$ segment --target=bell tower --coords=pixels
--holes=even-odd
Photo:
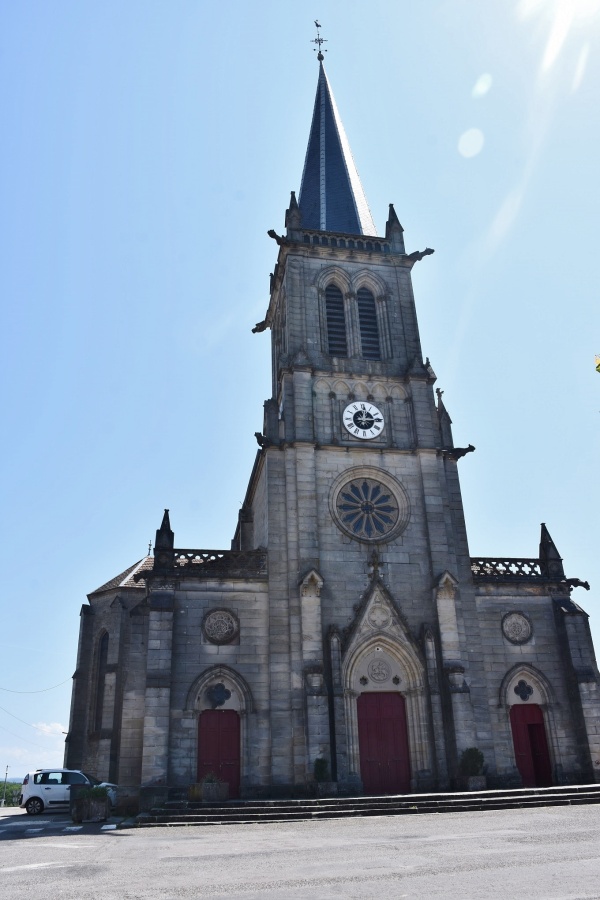
[[[316,98],[299,198],[293,193],[285,217],[286,235],[269,232],[279,245],[279,256],[271,281],[271,299],[265,322],[256,329],[272,328],[273,398],[279,417],[267,416],[266,437],[270,442],[308,440],[324,445],[355,446],[354,440],[369,441],[371,447],[441,447],[438,420],[430,386],[436,378],[428,362],[423,361],[411,280],[411,267],[433,250],[406,254],[402,227],[391,203],[384,237],[378,237],[325,70],[320,61]],[[324,391],[324,383],[306,378],[309,372],[318,372],[362,382],[360,391]],[[358,416],[352,430],[348,428],[351,416],[343,413],[354,398],[359,404],[370,403],[380,414],[375,421],[360,405],[352,412]],[[383,386],[406,385],[398,395],[406,402],[393,409],[391,395],[383,390]],[[363,384],[378,381],[378,405]]]
[[[281,759],[281,780],[304,780],[319,754],[328,758],[341,781],[359,777],[352,762],[359,758],[350,722],[356,723],[356,704],[348,706],[353,674],[361,668],[344,655],[343,631],[353,626],[356,608],[377,582],[405,618],[407,634],[415,635],[437,621],[436,585],[444,573],[451,573],[453,588],[443,606],[454,635],[438,649],[434,671],[447,663],[453,667],[463,739],[472,742],[473,720],[465,675],[469,665],[461,651],[456,606],[460,582],[470,583],[469,559],[456,462],[462,452],[453,449],[450,418],[432,389],[437,376],[422,353],[411,276],[412,267],[434,250],[406,252],[403,228],[391,203],[384,234],[378,236],[320,54],[316,97],[299,196],[292,192],[285,218],[285,233],[268,232],[278,245],[278,257],[270,282],[270,301],[265,319],[253,331],[272,330],[272,398],[266,402],[263,435],[256,435],[261,447],[234,542],[240,550],[268,547],[271,633],[284,637],[271,647],[271,660],[278,658],[290,680],[290,707],[281,711],[282,728],[291,728],[297,737],[289,759]],[[415,745],[412,756],[422,755],[413,786],[444,781],[447,755],[443,737],[422,753]],[[395,638],[386,665],[390,672],[403,651]],[[410,713],[428,729],[425,699]],[[426,682],[426,663],[411,675],[416,684]],[[437,696],[439,731],[443,733],[441,700]],[[271,695],[271,703],[284,705],[283,696]]]

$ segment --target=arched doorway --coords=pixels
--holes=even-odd
[[[373,623],[366,641],[359,632],[355,643],[350,645],[343,660],[344,705],[346,729],[346,758],[340,755],[338,743],[338,771],[344,777],[360,779],[365,794],[406,793],[418,789],[422,779],[429,777],[432,769],[432,742],[429,734],[422,662],[400,626],[395,623],[392,609],[387,614],[387,623],[390,630],[394,625],[395,635],[382,633],[380,623],[386,624],[385,608],[381,602],[367,607],[367,615]]]
[[[190,686],[185,707],[194,712],[197,722],[195,747],[189,758],[189,780],[201,781],[210,772],[229,785],[229,798],[239,797],[247,782],[252,766],[256,764],[256,744],[253,748],[255,756],[251,760],[248,731],[248,717],[253,711],[253,699],[248,685],[240,675],[228,666],[218,665],[203,671]]]
[[[238,711],[231,709],[204,709],[198,717],[198,764],[197,777],[198,783],[209,774],[214,774],[219,780],[227,783],[229,787],[229,797],[238,797],[240,788],[240,717]]]
[[[510,720],[512,732],[516,763],[522,778],[524,787],[537,787],[550,786],[552,782],[552,770],[542,708],[537,704],[523,704],[512,705],[510,709]]]
[[[500,704],[508,708],[507,725],[512,737],[515,765],[520,775],[524,787],[542,787],[553,785],[554,765],[560,760],[554,718],[555,699],[552,685],[543,673],[531,666],[522,664],[514,667],[505,675],[500,690]]]
[[[399,692],[364,692],[357,697],[358,733],[360,761],[360,773],[365,793],[370,794],[387,794],[406,793],[410,791],[410,762],[405,699]]]

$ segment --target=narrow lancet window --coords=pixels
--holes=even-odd
[[[343,296],[341,291],[336,285],[328,285],[325,291],[326,314],[328,345],[328,351],[332,356],[345,357],[348,355],[347,344],[346,327]]]
[[[377,319],[377,314],[374,296],[368,289],[362,288],[357,291],[357,301],[360,332],[362,356],[367,359],[381,359],[379,333]]]
[[[108,654],[108,646],[109,638],[108,633],[104,633],[99,642],[98,649],[97,678],[95,712],[94,731],[100,731],[102,726],[106,673]]]

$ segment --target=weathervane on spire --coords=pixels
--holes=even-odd
[[[321,26],[317,19],[313,21],[317,29],[317,37],[310,42],[318,45],[312,49],[316,50],[318,46],[318,55],[317,58],[321,63],[324,59],[322,48],[322,44],[328,40],[321,38],[320,30]],[[324,50],[327,52],[327,49]]]

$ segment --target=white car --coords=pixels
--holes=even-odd
[[[26,809],[27,813],[31,815],[36,815],[52,809],[63,809],[69,806],[71,785],[87,785],[107,788],[108,795],[111,806],[115,806],[117,799],[117,785],[101,781],[93,776],[78,770],[58,769],[39,769],[32,773],[28,773],[23,780],[19,806]]]

